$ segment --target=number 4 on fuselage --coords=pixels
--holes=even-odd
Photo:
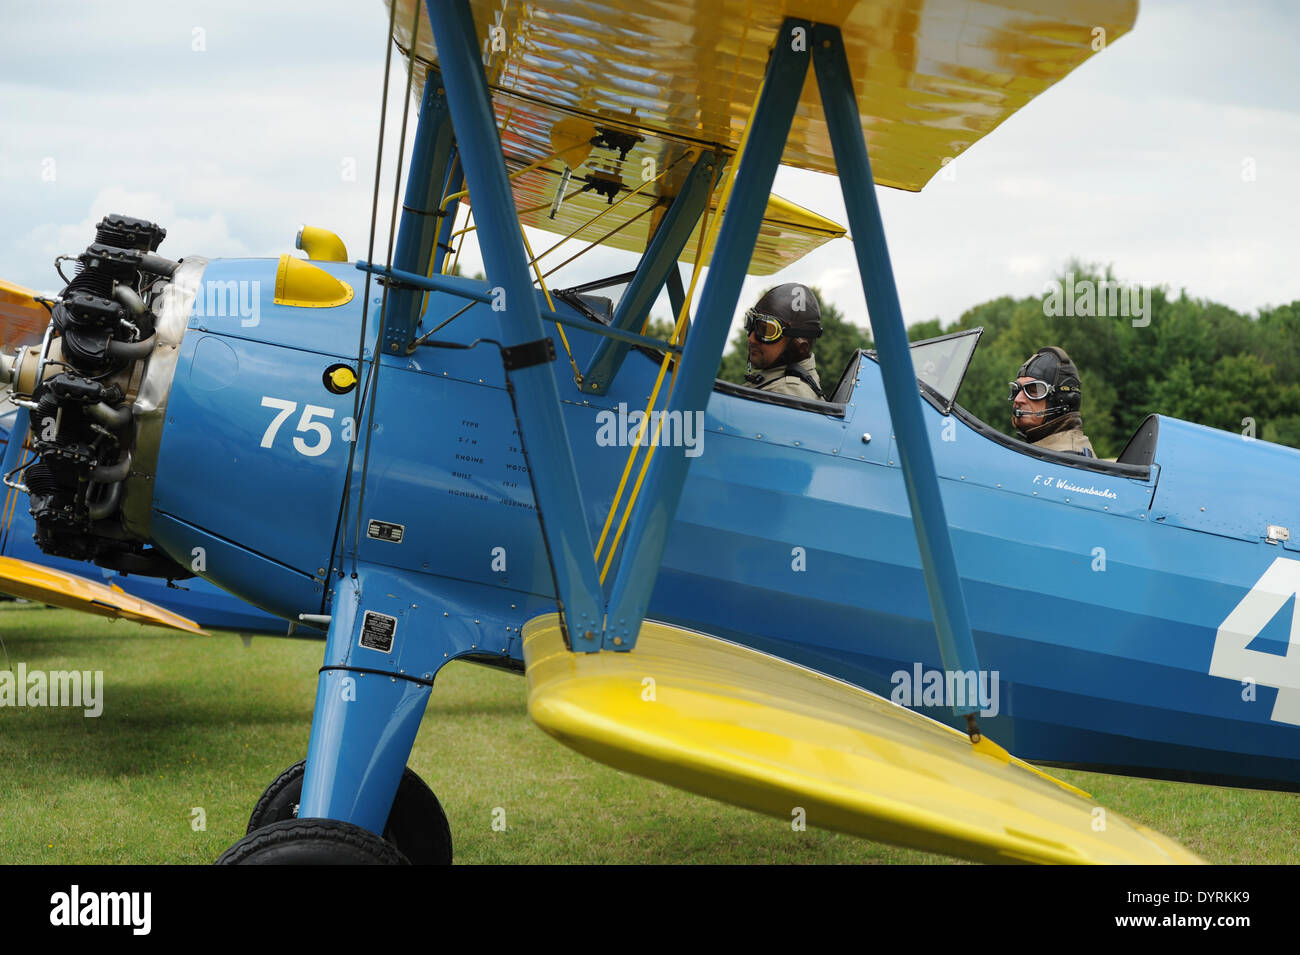
[[[1274,721],[1300,726],[1300,616],[1293,605],[1287,650],[1284,656],[1246,648],[1300,590],[1300,561],[1279,557],[1269,567],[1252,588],[1221,624],[1217,632],[1209,670],[1210,675],[1278,688],[1278,693],[1271,716]]]

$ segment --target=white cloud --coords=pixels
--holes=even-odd
[[[1300,86],[1300,64],[1286,52],[1298,16],[1279,5],[1149,1],[1135,29],[960,156],[952,182],[937,178],[920,195],[877,190],[906,320],[955,319],[970,306],[1003,295],[1038,295],[1045,280],[1075,257],[1247,311],[1300,298],[1294,275],[1292,210],[1300,209],[1300,180],[1293,175],[1300,146],[1300,118],[1292,92]],[[290,249],[297,224],[309,221],[340,233],[354,258],[367,257],[384,35],[384,5],[335,2],[308,24],[278,11],[263,31],[243,31],[265,5],[248,3],[212,8],[180,0],[162,16],[128,31],[118,20],[52,1],[14,28],[15,55],[0,66],[0,200],[9,229],[0,238],[0,276],[48,289],[53,254],[83,249],[104,210],[154,218],[170,230],[162,251],[170,255],[275,255]],[[868,324],[852,242],[839,239],[775,276],[746,278],[736,312],[742,312],[765,286],[791,280],[817,284],[852,322]],[[837,180],[820,174],[782,168],[774,190],[834,220],[847,222]],[[631,267],[635,257],[600,250],[556,278],[563,285]],[[393,76],[385,152],[390,176],[396,151],[404,77]],[[393,190],[390,177],[381,184],[375,259],[384,258]],[[61,23],[68,56],[49,57],[36,41]],[[111,43],[117,68],[107,74],[92,52]],[[58,182],[39,180],[44,156],[58,160]],[[207,28],[207,52],[189,50],[194,25]],[[468,273],[483,268],[469,245],[461,261]],[[355,182],[339,174],[345,156],[356,161]],[[1244,159],[1254,160],[1255,181],[1241,179]],[[294,25],[295,43],[276,35]],[[654,313],[668,315],[665,296]]]
[[[168,231],[165,246],[158,251],[178,256],[185,254],[180,249],[200,251],[207,257],[242,257],[250,254],[246,244],[231,235],[223,212],[215,211],[203,217],[189,217],[177,214],[175,204],[155,193],[132,192],[120,186],[110,186],[101,190],[90,204],[89,212],[75,223],[47,223],[34,227],[19,240],[23,246],[52,263],[57,254],[79,254],[94,239],[95,227],[107,213],[121,213],[163,224]]]

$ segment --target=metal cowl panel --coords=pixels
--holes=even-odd
[[[127,477],[121,510],[122,521],[127,530],[145,539],[149,538],[150,518],[158,456],[170,393],[191,310],[209,260],[199,256],[189,256],[184,259],[163,291],[154,309],[157,339],[139,386],[133,407],[136,430],[132,470]]]

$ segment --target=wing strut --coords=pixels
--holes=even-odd
[[[888,402],[944,667],[949,670],[978,671],[978,663],[929,441],[924,420],[866,146],[860,124],[850,72],[839,27],[817,24],[812,29],[815,70],[858,260]],[[955,712],[972,720],[978,706],[954,706]]]
[[[699,156],[679,193],[670,206],[647,248],[642,263],[618,304],[612,326],[628,331],[639,329],[665,282],[676,274],[678,288],[682,285],[677,263],[693,229],[705,210],[713,186],[718,158],[712,151],[705,151]],[[628,351],[628,344],[607,337],[598,346],[583,376],[584,392],[604,395]],[[674,315],[680,314],[680,300],[674,308]]]
[[[881,362],[882,373],[944,664],[949,669],[978,671],[978,664],[920,404],[870,166],[839,28],[788,19],[777,36],[758,103],[749,125],[732,193],[740,197],[768,194],[806,75],[811,47],[842,188]],[[715,253],[669,405],[669,413],[704,409],[761,219],[761,208],[742,201],[727,204]],[[644,617],[689,465],[683,449],[661,447],[651,466],[643,505],[636,512],[609,604],[606,646],[632,644]],[[957,707],[958,714],[974,714],[976,706]]]
[[[759,97],[742,141],[740,160],[728,190],[743,201],[727,202],[709,272],[669,402],[668,414],[703,412],[762,220],[763,205],[742,200],[769,193],[810,64],[814,62],[881,361],[882,373],[944,665],[951,670],[979,670],[908,347],[843,40],[837,27],[788,18],[778,32]],[[570,646],[574,651],[633,648],[645,615],[690,464],[682,448],[661,448],[652,463],[607,605],[603,599],[552,368],[546,363],[508,371]],[[495,315],[502,346],[521,345],[543,337],[541,318],[532,289],[468,0],[428,0],[427,5],[467,182],[474,201],[489,282],[505,291],[506,310]],[[956,712],[972,716],[977,707],[965,705]]]
[[[449,212],[440,206],[444,191],[453,172],[450,165],[453,151],[452,131],[439,70],[430,69],[425,82],[395,252],[391,265],[398,270],[421,273],[436,256],[440,237],[451,228],[444,220],[455,215],[455,204]],[[422,290],[399,285],[391,288],[383,319],[382,346],[386,354],[405,354],[412,339],[425,295]],[[413,61],[409,68],[417,69]]]
[[[523,345],[545,337],[534,294],[489,93],[479,56],[480,47],[468,0],[428,0],[427,7],[461,159],[481,237],[480,246],[489,283],[503,292],[504,310],[491,312],[502,347]],[[576,651],[599,649],[603,625],[603,596],[593,555],[593,544],[582,506],[576,470],[560,408],[558,386],[549,361],[507,371],[507,383],[512,395],[570,648]]]

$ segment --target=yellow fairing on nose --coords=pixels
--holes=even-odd
[[[329,273],[307,262],[286,254],[280,257],[276,275],[274,303],[278,305],[319,308],[340,306],[350,302],[355,294],[353,288]]]

